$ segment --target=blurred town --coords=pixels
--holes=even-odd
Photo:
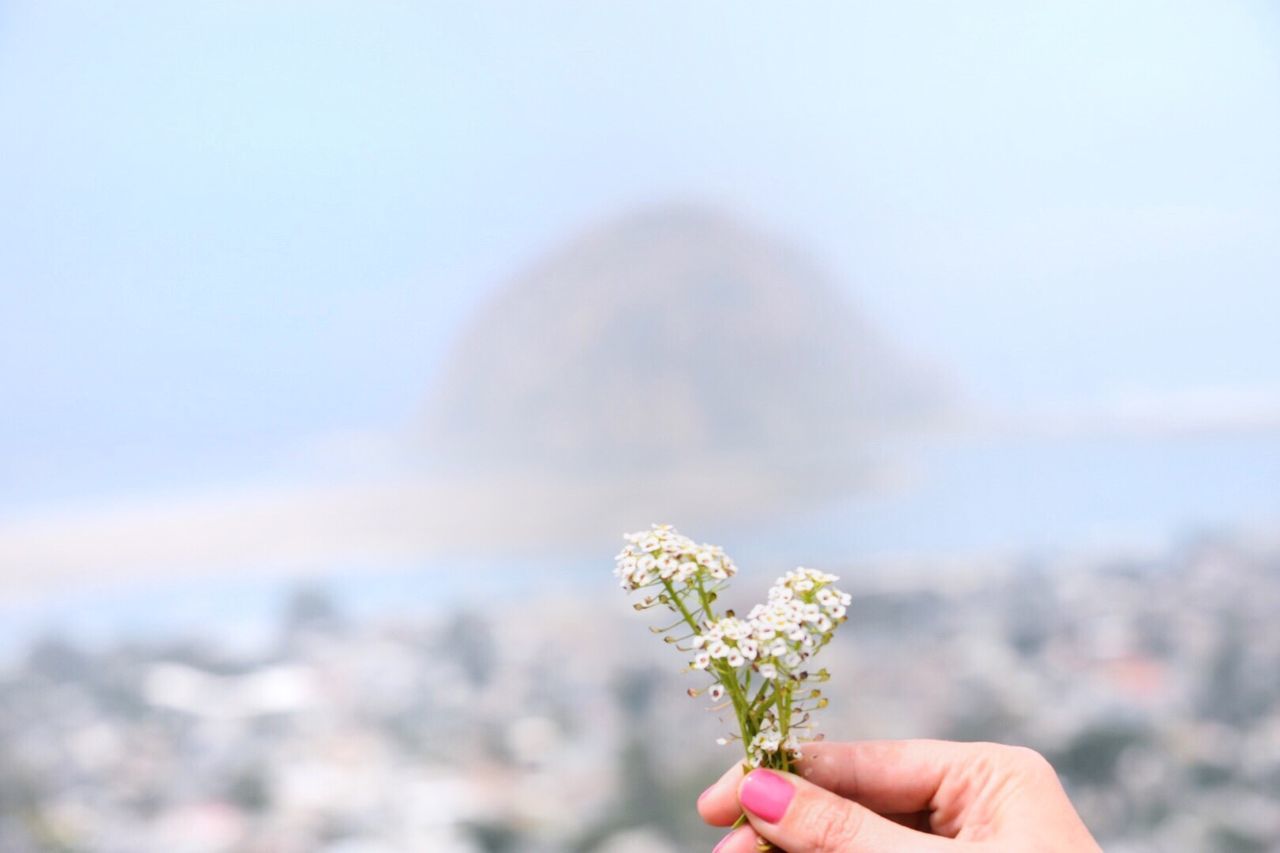
[[[580,594],[441,610],[425,618],[350,617],[319,585],[299,587],[282,606],[276,641],[248,656],[215,634],[182,643],[133,642],[92,649],[52,637],[37,643],[0,678],[0,849],[10,851],[342,853],[552,851],[611,853],[710,849],[718,834],[698,825],[692,806],[698,792],[736,756],[713,742],[725,725],[684,693],[694,678],[613,590],[605,556],[598,585]],[[820,727],[829,738],[938,737],[1028,743],[1052,758],[1087,821],[1109,852],[1280,850],[1280,559],[1276,544],[1223,535],[1186,540],[1160,556],[973,562],[962,569],[917,564],[898,572],[845,567],[845,585],[856,594],[849,621],[829,653],[832,705]]]

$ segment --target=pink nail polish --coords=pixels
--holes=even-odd
[[[759,769],[751,772],[742,783],[739,796],[742,806],[756,816],[770,823],[776,823],[782,819],[794,794],[794,790],[788,779],[768,770]]]

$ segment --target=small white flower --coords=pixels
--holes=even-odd
[[[716,683],[709,690],[709,698],[713,701],[719,701],[725,696],[725,689],[722,684]]]
[[[704,670],[709,667],[711,660],[711,656],[705,652],[701,652],[695,656],[692,664],[695,669]]]
[[[679,560],[673,555],[666,554],[658,561],[661,568],[661,576],[665,579],[671,579],[676,573],[679,566]]]
[[[772,680],[777,678],[778,673],[775,665],[771,663],[764,663],[759,666],[758,670],[761,676],[767,679]]]

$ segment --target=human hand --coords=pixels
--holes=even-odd
[[[729,826],[745,813],[749,822],[724,837],[713,853],[753,853],[764,840],[789,853],[990,853],[1033,850],[1042,853],[1098,853],[1099,848],[1068,799],[1050,763],[1030,749],[985,743],[912,740],[868,742],[804,744],[796,775],[759,769],[744,776],[741,764],[734,766],[700,796],[697,806],[702,819],[715,826]]]

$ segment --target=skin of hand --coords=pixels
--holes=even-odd
[[[745,774],[742,766],[736,764],[699,797],[697,808],[704,821],[715,826],[731,826],[744,812],[750,822],[727,834],[714,853],[753,853],[764,840],[789,853],[995,853],[1033,851],[1040,853],[1097,853],[1101,850],[1075,811],[1050,763],[1031,749],[986,743],[911,740],[804,744],[796,775],[761,769]]]

